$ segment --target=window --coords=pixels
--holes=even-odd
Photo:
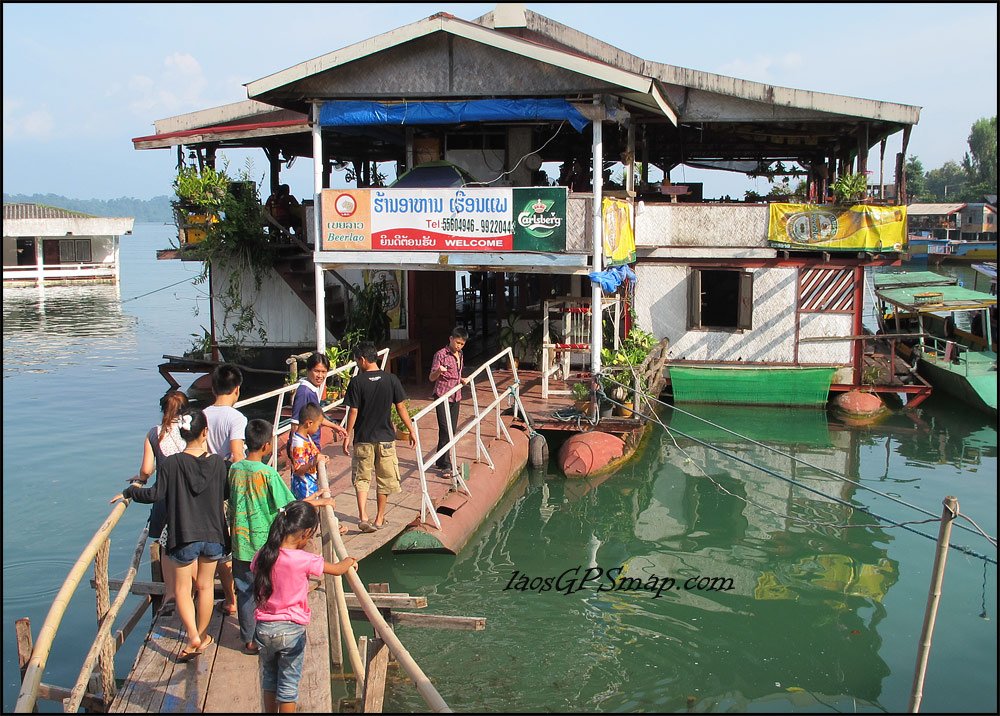
[[[92,261],[91,247],[91,243],[89,239],[63,239],[59,241],[59,263],[88,263]]]
[[[692,329],[710,329],[747,330],[752,329],[753,283],[752,273],[746,271],[729,269],[718,270],[692,269],[689,278],[689,305],[688,327]]]

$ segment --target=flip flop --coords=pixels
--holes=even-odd
[[[366,521],[361,521],[363,522],[359,522],[359,528],[361,532],[367,533],[371,533],[376,532],[378,528],[372,524]]]
[[[216,604],[216,608],[221,614],[229,616],[236,616],[238,612],[237,606],[233,606],[230,608],[226,607],[224,601],[223,601]]]
[[[176,660],[177,663],[187,663],[193,660],[202,654],[200,647],[193,650],[187,647],[186,647],[177,655]]]
[[[205,639],[203,639],[201,645],[197,648],[197,653],[200,654],[204,653],[210,645],[211,646],[214,642],[214,638],[210,635],[206,635]]]
[[[388,524],[388,520],[384,519],[382,524],[380,525],[374,523],[371,523],[373,527],[377,530],[379,530],[383,528]]]

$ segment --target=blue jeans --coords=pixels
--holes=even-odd
[[[201,557],[208,561],[221,561],[226,555],[224,544],[202,541],[181,544],[166,553],[170,558],[181,566],[187,566]]]
[[[255,641],[259,648],[260,681],[262,691],[275,693],[277,701],[281,703],[298,702],[298,688],[302,673],[306,640],[306,626],[287,621],[258,622],[256,627]]]
[[[241,643],[248,644],[252,642],[254,638],[256,623],[254,615],[256,604],[254,596],[254,576],[250,569],[250,562],[234,559],[232,561],[232,568],[234,580],[239,622]]]

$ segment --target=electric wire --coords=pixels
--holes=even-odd
[[[648,395],[643,394],[647,401],[651,401],[670,408],[675,411],[703,422],[713,427],[724,431],[744,441],[771,451],[779,455],[825,474],[874,493],[893,502],[910,508],[934,518],[938,518],[939,516],[923,508],[854,480],[829,469],[814,464],[769,445],[760,442],[692,413]],[[629,388],[631,387],[620,383],[609,376],[604,376],[608,381],[622,387]],[[976,535],[977,531],[959,523],[958,527]],[[995,538],[986,537],[996,546]]]
[[[181,284],[195,280],[198,276],[193,276],[168,285],[121,301],[121,305],[153,294]]]
[[[675,433],[681,436],[738,462],[763,472],[821,497],[849,508],[866,514],[879,522],[885,522],[936,542],[936,537],[909,527],[910,523],[896,521],[873,512],[865,506],[853,504],[836,496],[827,494],[819,490],[792,479],[768,468],[754,463],[719,447],[698,439],[678,430],[669,428],[657,417],[634,411],[640,417],[657,424],[668,433]],[[995,565],[997,560],[965,546],[949,542],[949,548],[989,562]],[[612,404],[624,407],[623,404],[606,395],[602,390],[598,390],[598,396]],[[882,529],[886,525],[877,525]]]

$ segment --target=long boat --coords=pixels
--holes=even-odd
[[[936,388],[997,417],[997,356],[990,313],[996,308],[996,296],[956,285],[953,279],[943,276],[938,284],[931,283],[927,272],[876,275],[875,284],[881,319],[891,315],[898,333],[904,329],[904,322],[915,322],[920,337],[915,345],[899,348],[904,355],[918,358],[918,372]],[[959,314],[968,314],[971,330],[965,331],[956,327]]]
[[[949,240],[944,250],[932,251],[928,247],[928,258],[932,263],[949,262],[979,261],[991,259],[997,260],[997,240]]]

